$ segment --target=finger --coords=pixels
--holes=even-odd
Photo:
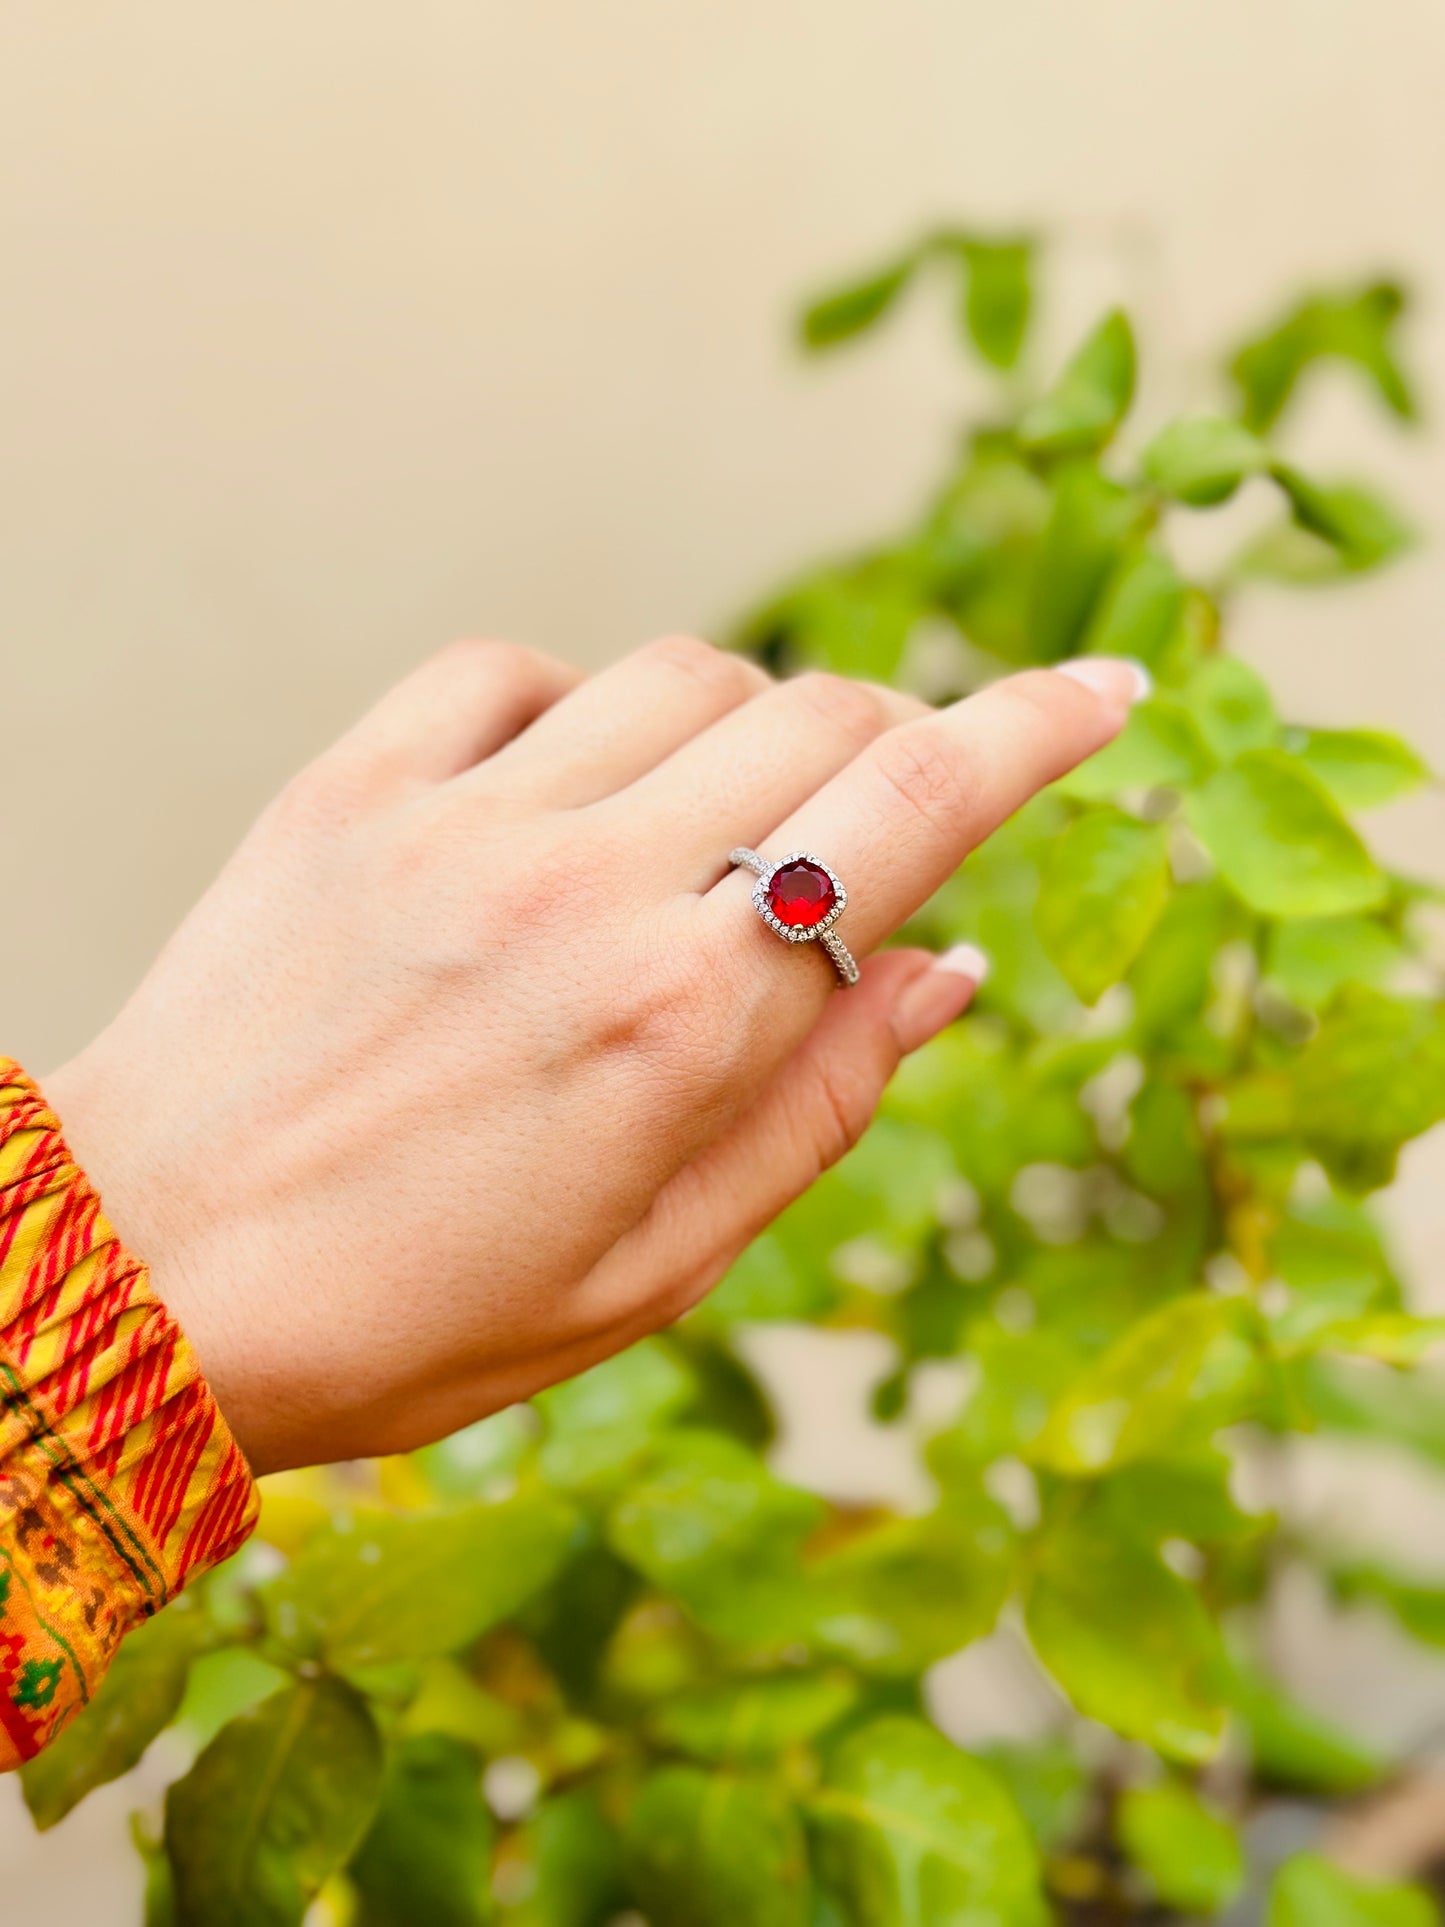
[[[768,841],[773,855],[809,850],[841,877],[849,896],[837,933],[856,953],[867,951],[898,927],[953,873],[968,854],[1031,796],[1114,738],[1146,684],[1142,671],[1127,662],[1097,657],[1008,678],[949,708],[885,733],[780,825]],[[704,911],[717,918],[717,939],[738,946],[748,939],[762,993],[769,996],[781,970],[798,967],[797,945],[783,946],[752,911],[748,899],[755,879],[738,871],[719,884],[704,901]],[[738,920],[751,918],[751,930],[741,930]]]
[[[492,754],[579,682],[582,672],[519,644],[493,640],[464,640],[439,651],[388,692],[336,745],[333,755],[368,765],[378,776],[440,783]]]
[[[653,1326],[678,1317],[710,1289],[751,1240],[861,1138],[899,1061],[962,1014],[987,971],[986,958],[972,945],[961,945],[937,958],[916,950],[893,950],[867,963],[856,991],[832,999],[821,1021],[730,1129],[665,1185],[645,1218],[614,1247],[583,1288],[597,1295],[595,1308],[602,1317],[626,1317],[639,1297],[651,1307]]]
[[[716,721],[635,782],[608,799],[605,807],[621,814],[673,866],[679,888],[706,888],[724,874],[728,849],[759,840],[887,729],[931,713],[920,699],[878,685],[824,673],[808,673],[775,685]]]
[[[547,807],[574,807],[593,802],[636,780],[713,722],[772,685],[766,673],[746,659],[689,636],[672,636],[656,641],[613,664],[577,687],[488,763],[484,781],[489,785],[499,782]]]

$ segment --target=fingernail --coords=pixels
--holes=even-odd
[[[1081,656],[1056,665],[1057,672],[1110,700],[1130,705],[1145,699],[1153,692],[1153,679],[1144,665],[1131,658],[1100,656]]]
[[[972,943],[960,943],[943,952],[918,976],[908,981],[893,1010],[893,1029],[904,1054],[917,1050],[962,1014],[988,973],[989,963],[986,954]]]
[[[936,958],[931,967],[935,971],[956,974],[970,979],[976,986],[982,984],[988,975],[990,964],[986,953],[976,945],[968,942],[962,942],[952,946]]]

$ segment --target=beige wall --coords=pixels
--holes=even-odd
[[[283,776],[420,653],[459,630],[509,632],[593,663],[664,627],[706,627],[810,549],[874,531],[907,507],[938,457],[961,386],[934,311],[912,313],[878,350],[809,370],[791,356],[783,324],[799,288],[859,264],[931,217],[1047,222],[1066,237],[1049,318],[1056,343],[1110,295],[1133,301],[1156,348],[1154,401],[1208,396],[1204,353],[1303,278],[1399,266],[1422,287],[1414,351],[1437,403],[1445,394],[1445,9],[1431,0],[519,0],[2,1],[0,20],[0,698],[5,779],[0,1040],[43,1072],[104,1019],[262,800]],[[1347,391],[1311,411],[1303,445],[1381,465],[1437,542],[1432,553],[1347,596],[1258,607],[1246,632],[1304,715],[1406,724],[1445,767],[1445,433],[1397,447]],[[57,1841],[34,1852],[13,1829],[0,1854],[25,1858],[52,1920],[123,1919],[109,1863]],[[1419,1266],[1445,1277],[1440,1158],[1415,1159],[1402,1222]],[[1441,805],[1432,798],[1383,826],[1389,848],[1439,870]]]

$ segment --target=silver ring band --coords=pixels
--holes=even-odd
[[[846,906],[848,893],[837,875],[810,852],[794,851],[773,864],[751,849],[740,847],[729,852],[729,866],[746,868],[758,878],[751,895],[755,909],[774,932],[790,943],[818,941],[833,964],[844,987],[858,983],[859,967],[845,944],[832,928]]]

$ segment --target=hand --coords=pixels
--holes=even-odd
[[[528,651],[495,642],[451,647],[401,684],[272,804],[113,1025],[45,1084],[79,1161],[99,1188],[107,1212],[192,1340],[221,1407],[256,1470],[415,1447],[582,1369],[680,1315],[708,1290],[752,1237],[859,1137],[900,1057],[960,1014],[980,975],[974,962],[900,949],[867,961],[859,987],[840,994],[821,948],[780,942],[750,906],[751,875],[726,870],[732,846],[816,850],[851,892],[838,932],[861,958],[899,926],[1012,810],[1115,735],[1141,682],[1132,665],[1097,658],[1013,677],[942,713],[881,689],[816,674],[776,685],[749,663],[688,639],[666,639],[588,679]]]

